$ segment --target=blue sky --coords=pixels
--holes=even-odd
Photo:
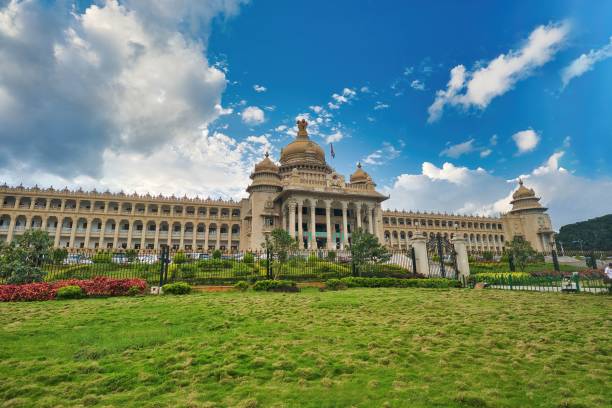
[[[331,166],[348,175],[359,160],[390,199],[387,208],[494,214],[506,211],[516,177],[523,176],[549,206],[555,226],[609,212],[612,195],[610,163],[612,155],[612,3],[608,1],[405,2],[387,1],[310,1],[304,2],[219,0],[210,2],[139,0],[89,2],[0,0],[0,69],[0,117],[7,126],[0,133],[0,177],[10,183],[79,186],[102,189],[242,198],[251,166],[268,150],[278,159],[281,147],[290,141],[296,116],[309,118],[311,137],[325,147]],[[333,141],[336,159],[329,158],[329,141]]]

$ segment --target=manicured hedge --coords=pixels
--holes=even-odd
[[[258,291],[263,291],[286,292],[299,292],[300,290],[297,286],[295,282],[286,280],[261,280],[256,282],[253,286],[253,290]]]
[[[170,294],[179,295],[186,294],[190,293],[192,288],[191,287],[188,283],[182,282],[175,282],[177,283],[172,283],[166,284],[162,286],[163,292],[165,294]]]
[[[17,285],[0,285],[0,301],[26,301],[47,300],[56,299],[58,289],[68,286],[78,286],[86,297],[92,297],[127,296],[130,295],[141,294],[145,292],[147,285],[146,281],[139,279],[115,279],[103,277],[98,277],[93,279],[81,280],[73,279],[60,281],[52,283],[36,283]]]
[[[348,277],[340,279],[341,282],[345,283],[347,287],[399,287],[403,288],[407,287],[430,288],[444,288],[461,287],[461,282],[455,280],[440,278],[412,279],[383,278]]]

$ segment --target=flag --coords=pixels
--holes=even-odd
[[[332,158],[335,158],[335,153],[333,148],[333,144],[331,142],[330,144],[330,153]]]

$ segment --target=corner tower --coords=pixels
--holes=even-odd
[[[509,239],[519,236],[530,242],[535,250],[541,252],[549,252],[554,244],[554,233],[550,216],[546,213],[547,209],[540,204],[540,198],[536,194],[534,190],[526,187],[521,179],[519,179],[519,186],[512,196],[511,204],[513,208],[507,213],[502,216],[505,224],[506,230],[509,234]]]

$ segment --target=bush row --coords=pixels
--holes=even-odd
[[[427,288],[446,288],[461,287],[461,282],[454,280],[442,278],[410,279],[388,278],[375,278],[353,277],[347,277],[347,278],[327,280],[326,284],[327,288],[334,290],[341,289],[344,287],[395,287],[404,288],[408,287]]]
[[[141,294],[145,292],[147,285],[145,281],[141,279],[115,279],[103,277],[98,277],[93,279],[83,280],[70,279],[51,283],[36,283],[16,285],[0,285],[0,301],[24,301],[47,300],[58,298],[67,298],[70,296],[104,297],[113,296],[124,296]],[[58,291],[65,287],[78,287],[80,290],[80,295],[76,294],[77,289],[65,289],[61,291],[62,294],[58,296]]]
[[[299,292],[300,290],[294,281],[282,280],[261,280],[256,282],[253,286],[253,290],[258,291],[286,292]]]

